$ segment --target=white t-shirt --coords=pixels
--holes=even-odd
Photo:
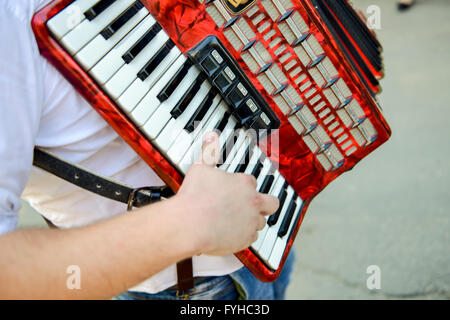
[[[126,209],[124,204],[112,201],[83,190],[32,166],[33,149],[35,145],[42,147],[66,160],[77,163],[97,173],[136,187],[163,184],[159,178],[72,87],[39,53],[30,24],[33,14],[49,0],[0,0],[0,234],[14,230],[16,226],[21,197],[29,202],[34,208],[59,227],[66,228],[85,225],[123,213]],[[198,256],[193,258],[194,276],[207,276],[228,274],[243,266],[234,255],[223,257]],[[137,286],[133,290],[154,293],[176,284],[176,269],[173,265]]]

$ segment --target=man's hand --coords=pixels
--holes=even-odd
[[[275,212],[278,206],[278,198],[261,194],[256,191],[256,180],[251,176],[240,174],[230,174],[215,168],[218,151],[218,135],[209,135],[203,149],[202,160],[191,167],[177,195],[170,199],[97,223],[83,227],[63,230],[31,229],[23,229],[0,236],[0,299],[90,299],[109,298],[132,287],[173,264],[195,254],[226,255],[239,251],[247,247],[256,240],[258,230],[262,229],[266,222],[264,216]],[[76,265],[81,271],[81,286],[79,290],[72,290],[67,287],[67,266]]]
[[[273,213],[277,210],[279,203],[277,198],[269,195],[258,193],[256,189],[256,180],[253,176],[244,174],[231,174],[215,168],[220,152],[217,133],[210,133],[205,136],[201,157],[189,170],[179,191],[174,200],[179,202],[185,209],[183,218],[188,219],[186,225],[186,232],[191,232],[198,242],[199,253],[211,255],[224,255],[234,253],[249,247],[257,239],[258,231],[264,228],[266,221],[265,216]]]

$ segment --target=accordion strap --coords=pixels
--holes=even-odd
[[[34,148],[34,154],[33,165],[42,169],[77,186],[107,198],[127,204],[129,210],[133,207],[141,207],[158,201],[162,198],[167,198],[173,195],[171,189],[166,186],[160,187],[154,187],[134,188],[98,175],[74,164],[61,159],[39,148]]]
[[[53,155],[39,148],[35,148],[34,151],[33,165],[50,173],[70,183],[104,197],[127,204],[127,210],[131,211],[133,207],[140,207],[151,204],[174,195],[173,191],[168,186],[156,187],[146,187],[134,188],[98,175],[72,163],[68,162]],[[177,263],[178,291],[176,295],[187,298],[190,290],[194,288],[194,281],[192,263],[192,259],[190,258]],[[49,226],[55,228],[53,224],[44,217],[45,220]]]

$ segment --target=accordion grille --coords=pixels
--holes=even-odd
[[[377,133],[372,123],[368,120],[345,81],[339,75],[339,66],[334,65],[323,47],[324,43],[317,38],[310,22],[297,1],[285,0],[259,0],[249,9],[239,16],[232,16],[219,0],[205,2],[206,10],[248,68],[256,77],[268,95],[272,96],[275,103],[312,152],[316,153],[318,161],[326,171],[335,170],[343,164],[344,154],[348,156],[360,148],[367,146],[376,139]]]

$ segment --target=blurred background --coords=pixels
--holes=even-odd
[[[381,7],[381,29],[376,32],[384,47],[385,77],[382,83],[383,91],[379,98],[386,118],[393,132],[391,139],[362,161],[351,171],[339,177],[312,201],[296,240],[297,263],[288,295],[289,299],[450,299],[450,91],[448,87],[450,71],[450,0],[419,0],[407,11],[397,12],[395,0],[353,0],[354,5],[364,12],[371,4]],[[366,284],[368,277],[367,268],[372,265],[379,266],[381,289],[369,290]]]
[[[288,299],[450,299],[450,87],[450,0],[418,0],[412,8],[404,12],[397,12],[395,0],[353,0],[354,5],[364,12],[372,4],[381,8],[381,29],[376,32],[384,47],[385,77],[382,82],[383,92],[379,97],[385,116],[393,131],[392,139],[366,158],[351,171],[339,177],[312,201],[295,243],[297,260],[288,293]],[[40,216],[24,203],[20,218],[20,227],[45,226]],[[366,282],[374,273],[367,274],[368,266],[376,266],[379,271],[380,289],[368,289]]]

